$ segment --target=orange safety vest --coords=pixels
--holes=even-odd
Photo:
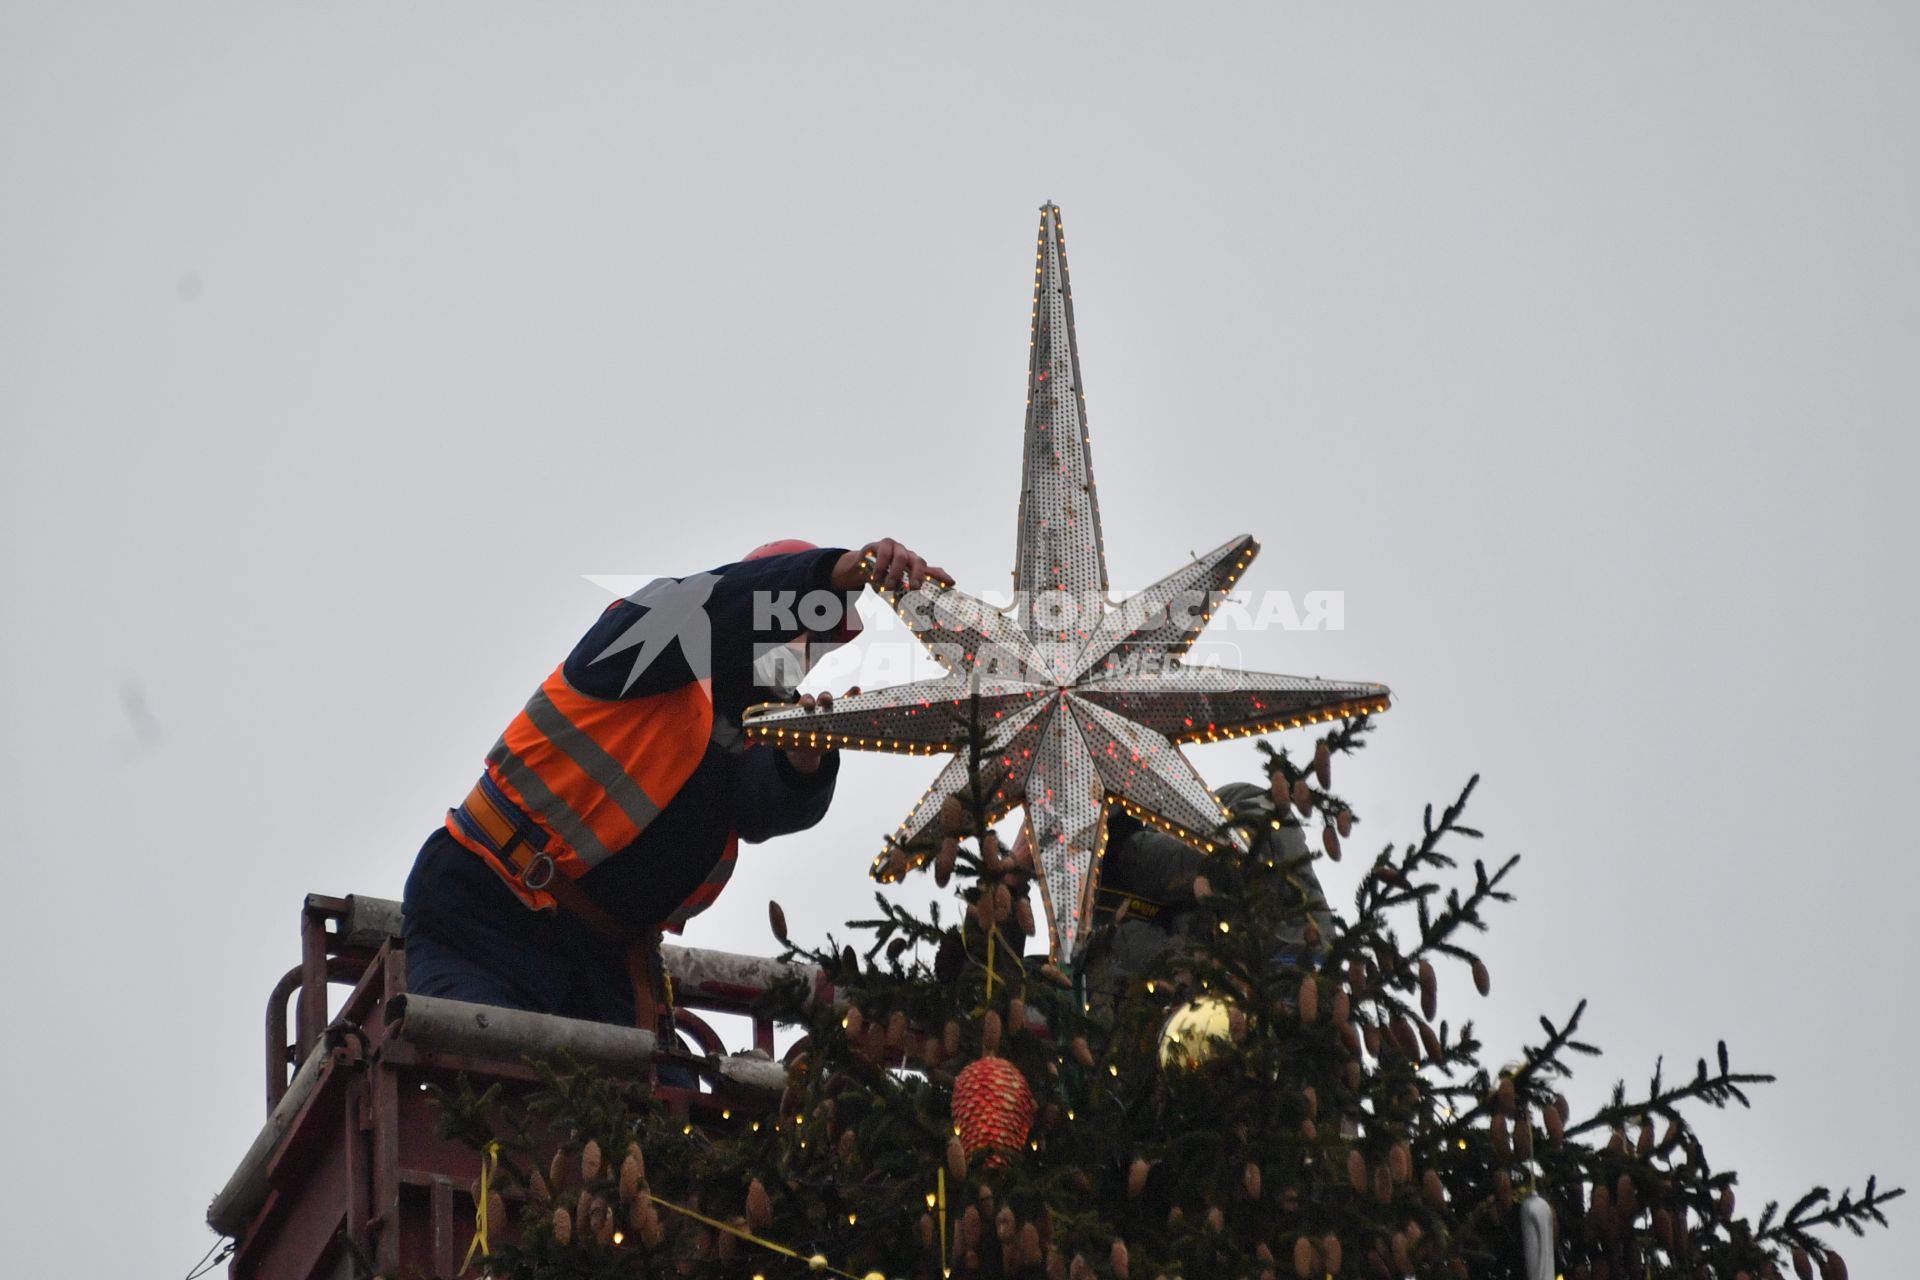
[[[551,860],[553,873],[575,880],[633,842],[668,803],[700,764],[713,737],[715,718],[708,679],[640,698],[604,699],[581,693],[567,682],[562,664],[545,680],[488,754],[482,785],[502,794],[529,821],[543,838],[530,840]],[[455,840],[487,861],[528,906],[541,910],[557,905],[553,895],[524,881],[455,810],[449,811],[446,827]],[[737,837],[730,830],[723,853],[708,877],[662,925],[674,930],[713,902],[731,874],[737,857]]]

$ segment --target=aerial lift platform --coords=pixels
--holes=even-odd
[[[811,967],[723,952],[669,946],[662,949],[676,998],[674,1044],[662,1044],[648,1031],[408,993],[398,904],[382,898],[307,896],[300,919],[301,960],[273,988],[266,1011],[265,1124],[207,1213],[211,1228],[232,1240],[230,1280],[353,1280],[356,1254],[382,1275],[454,1279],[468,1250],[475,1220],[471,1188],[480,1168],[479,1154],[439,1135],[428,1085],[451,1086],[463,1075],[478,1089],[498,1082],[509,1096],[527,1091],[536,1080],[530,1062],[570,1059],[615,1073],[644,1076],[658,1063],[679,1062],[697,1076],[697,1088],[656,1087],[656,1100],[689,1123],[716,1128],[745,1123],[775,1108],[787,1076],[775,1053],[775,1026],[754,1012],[755,1002],[773,983],[797,974],[813,984],[816,998],[832,1001],[832,991]],[[752,1045],[730,1053],[708,1017],[718,1014],[748,1019]]]

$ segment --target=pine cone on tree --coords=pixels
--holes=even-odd
[[[951,1107],[961,1142],[968,1157],[984,1151],[989,1153],[989,1164],[1003,1164],[1007,1152],[1019,1151],[1026,1145],[1036,1107],[1034,1096],[1023,1072],[1004,1058],[981,1057],[962,1070],[955,1082]]]

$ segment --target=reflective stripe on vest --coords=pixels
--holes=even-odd
[[[487,772],[501,791],[550,836],[546,849],[560,873],[576,879],[637,838],[699,766],[712,733],[713,709],[706,681],[643,698],[601,699],[582,694],[566,683],[563,666],[553,672],[510,724],[487,758]]]
[[[737,862],[738,844],[737,835],[730,830],[724,848],[718,860],[705,879],[662,924],[663,928],[678,933],[689,919],[707,909],[718,897],[732,875]]]

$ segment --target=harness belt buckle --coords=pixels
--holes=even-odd
[[[545,889],[552,881],[556,868],[555,864],[550,855],[544,852],[539,852],[532,858],[521,872],[520,879],[523,886],[530,890],[537,891]],[[535,879],[535,874],[539,872],[539,879]]]

